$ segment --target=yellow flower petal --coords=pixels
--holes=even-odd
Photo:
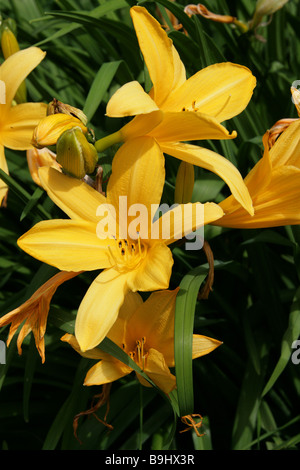
[[[147,210],[150,225],[151,208],[151,204],[159,204],[161,199],[165,179],[164,158],[161,149],[154,139],[147,137],[141,137],[129,141],[122,145],[114,157],[112,165],[112,173],[108,183],[107,192],[107,202],[116,208],[117,215],[122,216],[124,211],[119,207],[120,197],[126,197],[128,211],[135,204],[143,205]]]
[[[4,61],[0,68],[0,80],[4,81],[6,85],[6,110],[10,107],[12,101],[20,85],[33,69],[42,61],[46,54],[40,49],[36,47],[31,47],[15,53]]]
[[[140,84],[136,81],[132,81],[127,83],[117,90],[110,99],[107,105],[106,111],[106,115],[112,117],[120,117],[151,113],[155,111],[159,110],[158,106],[144,90]]]
[[[133,343],[138,338],[146,337],[146,348],[148,344],[153,348],[160,351],[163,355],[167,365],[171,367],[174,362],[174,316],[176,297],[179,289],[168,290],[153,292],[146,301],[136,308],[135,311],[128,321],[127,332],[127,337],[131,335]]]
[[[67,176],[52,168],[46,167],[41,167],[38,172],[41,183],[43,187],[47,192],[52,201],[66,213],[71,219],[80,219],[96,223],[100,220],[96,214],[99,206],[107,202],[105,197],[87,184],[74,178]]]
[[[120,132],[124,141],[141,136],[144,136],[148,134],[162,121],[163,117],[163,112],[159,110],[160,111],[156,111],[143,115],[138,115],[127,124],[121,128]]]
[[[176,142],[178,143],[163,143],[161,146],[163,152],[185,161],[209,170],[221,177],[228,185],[235,199],[248,211],[251,216],[254,212],[250,195],[248,190],[239,171],[230,161],[214,152],[210,150],[188,144]]]
[[[84,385],[88,386],[99,385],[110,383],[119,379],[127,375],[132,372],[132,369],[127,366],[120,361],[114,360],[112,357],[111,360],[103,360],[94,365],[87,373],[84,381]]]
[[[289,125],[287,129],[280,135],[276,142],[276,145],[273,146],[270,151],[270,158],[272,162],[272,167],[278,167],[282,165],[291,165],[299,168],[300,166],[299,146],[300,136],[300,119],[297,119],[296,121]]]
[[[166,245],[162,243],[157,243],[148,248],[147,256],[138,268],[133,274],[134,274],[128,281],[128,285],[132,291],[150,291],[168,288],[173,264],[172,253]]]
[[[38,223],[26,233],[21,236],[17,242],[20,248],[32,256],[48,264],[56,267],[61,270],[68,271],[94,270],[104,268],[111,266],[108,248],[110,241],[109,239],[99,239],[96,234],[96,225],[89,222],[53,219],[54,220],[43,221]]]
[[[222,122],[235,116],[243,111],[248,104],[252,96],[253,90],[256,84],[256,80],[249,69],[243,66],[231,63],[221,63],[209,66],[201,70],[191,77],[180,87],[173,91],[163,105],[162,109],[168,111],[181,111],[183,107],[188,110],[195,108],[200,112],[211,116]]]
[[[139,309],[144,305],[142,298],[137,292],[128,292],[125,297],[124,301],[119,311],[117,319],[109,331],[107,335],[109,339],[122,348],[122,346],[125,341],[125,336],[130,329],[130,325],[132,320],[135,316],[135,312]]]
[[[164,356],[158,351],[152,348],[148,351],[148,355],[146,359],[144,371],[148,376],[164,393],[168,394],[175,388],[176,384],[176,376],[172,375],[166,363]]]
[[[26,155],[28,166],[31,176],[33,180],[37,185],[41,186],[41,182],[38,173],[39,168],[44,166],[48,167],[52,167],[61,172],[61,166],[57,163],[55,154],[47,148],[39,149],[33,148],[26,151]]]
[[[8,168],[5,156],[4,148],[0,143],[0,169],[4,171],[4,172],[8,174]],[[1,178],[0,180],[0,208],[2,203],[2,202],[7,193],[8,188],[7,186]]]
[[[253,198],[253,202],[255,210],[255,215],[251,217],[241,208],[234,207],[232,212],[227,207],[228,213],[222,218],[212,224],[234,228],[258,228],[275,227],[287,225],[295,225],[300,223],[300,213],[299,209],[300,191],[300,169],[292,166],[283,166],[272,170],[272,178],[268,186],[263,188],[262,191]]]
[[[192,355],[193,359],[197,358],[210,353],[211,352],[215,349],[222,344],[222,342],[212,338],[201,335],[195,335],[194,333],[193,338],[193,346]]]
[[[121,274],[117,271],[111,268],[104,271],[94,280],[84,297],[81,303],[77,314],[75,326],[75,335],[82,351],[84,352],[97,346],[106,336],[116,320],[121,306],[123,304],[125,296],[129,290],[127,285],[128,273]]]
[[[61,336],[61,341],[68,343],[73,349],[83,357],[85,357],[91,359],[99,359],[97,360],[105,359],[109,359],[112,357],[106,353],[102,351],[98,348],[94,348],[85,352],[82,352],[81,350],[78,342],[74,335],[69,334],[65,334],[62,338]]]
[[[174,82],[174,66],[173,61],[174,59],[172,42],[160,25],[148,12],[145,8],[136,6],[130,9],[130,12],[142,54],[143,54],[153,85],[153,94],[154,100],[159,107],[168,95]]]
[[[87,131],[87,129],[81,121],[75,117],[66,114],[62,114],[57,114],[49,115],[40,120],[37,126],[34,130],[32,137],[32,143],[35,147],[40,148],[55,145],[58,139],[63,132],[70,129],[74,127],[79,127],[85,134]]]
[[[165,142],[171,142],[196,140],[207,139],[231,139],[237,136],[235,131],[231,135],[227,129],[220,124],[215,118],[199,113],[188,111],[183,112],[165,112],[161,123],[151,131],[148,133],[162,144]]]
[[[225,214],[219,205],[212,203],[206,203],[203,205],[199,203],[189,203],[187,204],[180,204],[171,209],[163,214],[159,219],[154,222],[152,229],[153,234],[159,233],[161,238],[164,239],[166,246],[177,240],[183,239],[187,235],[203,226],[214,222],[222,217]]]
[[[6,123],[1,130],[1,141],[5,147],[17,150],[25,150],[33,147],[31,143],[33,131],[40,121],[42,119],[46,116],[47,105],[43,103],[26,103],[11,107],[8,113]]]

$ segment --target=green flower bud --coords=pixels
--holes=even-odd
[[[289,0],[258,0],[256,6],[256,7],[253,18],[250,25],[252,29],[258,26],[260,22],[261,23],[263,17],[267,15],[271,15],[284,6],[288,1]]]
[[[74,127],[63,132],[57,141],[56,148],[57,157],[56,158],[57,162],[61,165],[64,172],[76,178],[81,179],[87,174],[91,174],[95,169],[98,159],[98,155],[94,146],[88,142],[80,127]]]

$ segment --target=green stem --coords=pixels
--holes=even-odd
[[[140,432],[139,446],[139,450],[142,450],[143,436],[143,387],[140,383],[139,385],[140,391],[140,427],[139,434]]]
[[[121,131],[118,131],[98,140],[95,144],[95,149],[96,147],[97,152],[102,152],[106,149],[117,143],[119,143],[123,141],[123,137]]]

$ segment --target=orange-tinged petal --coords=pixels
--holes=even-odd
[[[19,238],[17,243],[21,249],[35,258],[48,264],[56,267],[61,270],[68,271],[94,270],[104,268],[111,266],[110,256],[108,249],[111,240],[107,239],[99,239],[96,234],[96,225],[85,221],[80,221],[53,219],[39,222],[26,233]]]
[[[211,352],[222,344],[222,342],[217,340],[216,339],[201,335],[198,335],[194,334],[193,337],[193,341],[192,358],[194,359],[210,353]]]
[[[1,130],[1,141],[5,147],[17,150],[25,150],[33,147],[31,143],[33,131],[40,121],[42,119],[46,116],[47,105],[43,103],[25,103],[11,107],[8,113],[6,123]]]
[[[6,102],[5,107],[8,109],[20,85],[29,74],[43,59],[46,53],[36,47],[31,47],[15,53],[5,60],[0,67],[0,80],[4,81],[6,85]]]
[[[128,281],[128,285],[132,291],[151,291],[168,288],[173,264],[173,260],[172,253],[166,245],[162,243],[155,243],[149,247],[146,257],[137,269],[133,272],[133,276]]]
[[[128,275],[126,272],[121,274],[112,268],[104,271],[94,280],[84,297],[81,303],[77,314],[75,326],[75,335],[82,351],[84,352],[97,346],[102,341],[116,321],[120,308],[124,301],[125,296],[129,290],[127,285]]]
[[[3,145],[0,144],[0,169],[4,171],[4,172],[8,174],[8,168]],[[0,181],[0,208],[2,203],[2,202],[5,197],[7,193],[8,188],[7,186],[1,178]]]
[[[248,211],[251,216],[254,212],[250,195],[245,183],[239,171],[230,161],[218,154],[210,150],[189,144],[176,142],[174,143],[170,142],[161,144],[163,152],[185,161],[213,172],[222,178],[227,184],[236,200]]]
[[[61,166],[57,163],[55,154],[47,148],[39,149],[34,148],[27,150],[26,155],[28,166],[31,176],[33,180],[37,185],[42,186],[38,173],[39,168],[44,166],[48,167],[52,167],[56,169],[61,172]]]
[[[131,373],[132,369],[127,366],[120,361],[112,359],[110,360],[103,360],[94,365],[87,373],[84,381],[84,385],[89,386],[96,385],[100,385],[110,383],[119,379]]]
[[[55,169],[46,167],[41,167],[38,172],[41,183],[43,187],[47,192],[52,201],[71,218],[84,220],[96,223],[100,221],[97,215],[97,210],[100,205],[108,202],[104,196],[84,182],[63,174]]]
[[[165,361],[168,366],[172,365],[174,361],[174,317],[176,297],[179,289],[169,290],[154,292],[150,295],[146,301],[138,307],[128,321],[128,325],[126,329],[126,336],[133,340],[144,337],[146,338],[146,347],[149,345],[163,354]]]
[[[231,139],[236,137],[236,132],[230,134],[227,129],[220,124],[215,118],[197,112],[187,111],[182,111],[180,112],[165,112],[162,120],[160,124],[152,130],[149,134],[156,139],[159,143],[185,141],[207,139]]]
[[[135,317],[135,313],[138,309],[140,310],[144,304],[141,296],[136,292],[128,292],[125,297],[124,301],[119,311],[117,319],[107,334],[108,338],[120,347],[127,341],[125,339],[130,329],[131,319]]]
[[[183,107],[189,111],[194,107],[198,111],[216,118],[218,122],[222,122],[235,116],[242,112],[248,104],[252,96],[254,87],[256,86],[256,80],[249,69],[243,66],[227,62],[211,65],[201,70],[191,77],[180,87],[173,91],[163,105],[161,110],[168,111],[181,111]]]
[[[173,45],[168,36],[161,26],[148,12],[144,7],[135,6],[130,9],[131,16],[139,43],[139,45],[149,72],[153,85],[153,94],[154,100],[159,107],[170,92],[174,81]]]
[[[127,83],[117,90],[110,99],[107,105],[106,111],[106,115],[112,117],[121,117],[152,113],[154,111],[159,110],[158,106],[152,99],[144,90],[140,84],[136,81],[132,81]]]

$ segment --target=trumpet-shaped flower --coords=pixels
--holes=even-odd
[[[57,289],[64,282],[78,275],[80,273],[68,272],[60,272],[53,276],[44,284],[25,302],[19,307],[0,318],[0,327],[3,327],[11,323],[7,343],[8,347],[11,341],[11,340],[21,324],[23,324],[18,335],[17,346],[20,356],[22,352],[22,344],[25,337],[32,331],[35,339],[36,347],[44,363],[45,359],[45,347],[44,338],[49,310],[51,300]]]
[[[269,138],[268,132],[263,136],[264,150],[264,155],[245,178],[245,182],[252,198],[255,211],[255,215],[252,217],[230,196],[219,204],[224,211],[225,215],[213,224],[225,227],[240,228],[254,228],[273,227],[287,225],[300,224],[300,121],[296,120],[280,135],[270,150],[267,142]]]
[[[124,350],[149,378],[156,385],[168,395],[176,386],[176,377],[171,373],[169,368],[175,366],[174,357],[174,318],[176,297],[178,289],[171,291],[167,290],[152,293],[144,303],[139,293],[128,293],[120,310],[118,318],[108,333],[107,337]],[[94,348],[83,353],[74,335],[66,334],[61,339],[71,345],[81,356],[100,360],[88,372],[85,378],[84,385],[100,385],[112,382],[132,372],[131,368],[99,348]],[[209,353],[219,346],[221,342],[202,335],[193,335],[193,348],[192,355],[194,359]],[[137,377],[143,386],[151,386],[147,380],[137,373]]]
[[[47,106],[43,103],[24,103],[14,106],[11,104],[20,85],[31,71],[41,62],[45,55],[43,51],[35,47],[30,48],[17,52],[6,59],[0,66],[0,168],[8,174],[8,166],[5,158],[4,147],[16,150],[26,150],[32,147],[31,142],[32,134],[39,121],[46,115]],[[7,185],[0,180],[0,205],[7,192]]]
[[[141,50],[151,78],[153,86],[148,95],[137,81],[130,82],[122,86],[111,98],[107,105],[107,115],[111,117],[136,116],[116,133],[97,142],[99,151],[102,145],[110,145],[111,139],[118,141],[125,141],[138,136],[151,136],[159,143],[163,152],[190,163],[207,169],[217,174],[226,182],[234,196],[252,216],[253,209],[249,193],[237,168],[225,158],[209,150],[193,145],[188,145],[183,142],[207,139],[230,139],[236,137],[236,132],[231,133],[220,123],[242,112],[251,98],[256,81],[251,72],[246,67],[230,63],[220,63],[205,68],[186,80],[185,68],[175,48],[160,24],[149,14],[145,8],[136,6],[130,9],[131,15]]]
[[[160,148],[154,139],[145,137],[131,140],[120,147],[113,160],[112,171],[108,184],[106,197],[85,183],[61,173],[51,168],[40,168],[39,175],[43,186],[53,201],[72,219],[43,221],[38,223],[18,240],[19,246],[32,256],[61,270],[72,271],[86,271],[103,269],[90,286],[79,307],[75,327],[75,334],[82,351],[93,348],[102,341],[115,321],[126,294],[130,291],[151,291],[168,288],[173,262],[172,254],[168,244],[179,238],[178,233],[182,228],[181,224],[173,224],[167,237],[161,234],[159,228],[169,214],[167,213],[152,223],[152,204],[156,207],[160,204],[165,179],[164,158]],[[204,220],[193,211],[189,211],[185,219],[190,231],[196,230],[199,225],[212,222],[223,215],[222,209],[214,203],[180,205],[171,211],[176,221],[182,212],[186,213],[188,208],[204,207]],[[138,223],[136,213],[129,212],[137,207],[146,209]],[[125,196],[128,210],[123,211],[122,205]]]

